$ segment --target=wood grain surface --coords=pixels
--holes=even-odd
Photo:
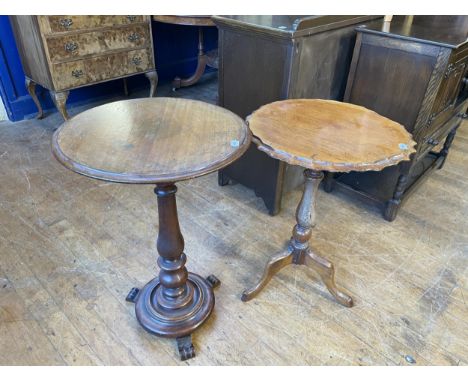
[[[216,26],[212,20],[210,15],[186,15],[182,16],[174,15],[153,15],[153,20],[160,22],[168,23],[172,24],[192,26]]]
[[[285,196],[281,213],[274,217],[269,216],[261,199],[241,184],[219,188],[214,174],[178,183],[178,208],[188,256],[193,270],[203,275],[214,274],[223,282],[216,292],[216,310],[194,337],[198,351],[197,357],[185,362],[178,361],[177,350],[173,340],[153,336],[140,327],[135,319],[134,305],[124,301],[131,287],[141,286],[153,276],[157,266],[153,258],[158,213],[151,185],[132,185],[102,182],[72,173],[50,157],[51,135],[63,119],[56,113],[41,121],[0,122],[0,350],[1,365],[320,365],[411,365],[404,358],[410,354],[418,365],[468,365],[467,295],[468,188],[468,121],[460,128],[444,168],[434,173],[401,209],[399,218],[390,224],[382,219],[378,208],[359,206],[343,194],[319,191],[317,209],[318,223],[312,238],[313,245],[336,264],[337,279],[355,297],[356,307],[348,309],[336,304],[317,280],[315,274],[304,267],[291,267],[280,272],[257,299],[247,304],[239,299],[243,286],[255,283],[268,257],[281,246],[294,221],[294,213],[302,193],[298,188]],[[216,73],[211,73],[196,87],[181,89],[175,94],[179,97],[195,97],[215,101],[217,92]],[[159,95],[171,94],[170,84],[162,84]],[[75,114],[90,106],[79,106],[71,110]]]
[[[51,62],[56,62],[85,57],[98,54],[105,54],[112,51],[118,50],[143,48],[151,44],[150,28],[147,23],[132,25],[124,25],[81,33],[76,33],[70,36],[69,34],[50,35],[45,37],[45,47],[48,51]]]
[[[403,160],[408,160],[414,149],[415,143],[402,125],[360,106],[330,100],[310,99],[298,99],[273,102],[260,108],[248,117],[249,126],[260,149],[275,158],[293,165],[298,165],[319,171],[337,171],[341,172],[377,170],[396,164]]]
[[[54,154],[59,161],[72,170],[87,176],[104,180],[128,183],[146,183],[173,182],[203,175],[223,167],[241,156],[250,143],[250,133],[244,121],[233,113],[225,109],[200,101],[160,97],[154,98],[120,101],[93,108],[64,123],[54,134],[52,148]]]

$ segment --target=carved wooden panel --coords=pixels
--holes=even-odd
[[[439,117],[440,114],[444,112],[449,108],[453,108],[455,102],[458,94],[458,91],[461,85],[461,81],[467,62],[459,62],[457,63],[452,63],[448,64],[434,103],[429,120],[429,124],[433,124],[434,120]]]

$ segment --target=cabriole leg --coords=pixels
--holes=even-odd
[[[27,77],[25,80],[25,85],[28,92],[29,93],[38,109],[38,113],[36,117],[38,119],[42,119],[44,116],[43,110],[36,93],[36,83]]]
[[[64,119],[64,120],[68,120],[69,116],[66,109],[66,102],[69,95],[69,91],[55,92],[51,91],[50,93],[53,101],[56,107]]]
[[[146,72],[145,75],[150,83],[150,90],[149,97],[154,97],[156,93],[156,90],[158,82],[158,76],[156,71]]]

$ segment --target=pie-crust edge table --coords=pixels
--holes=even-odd
[[[305,265],[315,270],[328,290],[339,303],[347,307],[352,307],[354,303],[352,298],[335,285],[335,271],[333,263],[315,253],[311,248],[309,243],[316,220],[316,203],[318,188],[324,176],[323,171],[336,172],[379,170],[409,159],[415,151],[415,142],[403,126],[361,106],[336,101],[315,99],[293,99],[274,102],[263,106],[250,115],[247,119],[253,138],[259,149],[274,158],[305,168],[304,173],[305,182],[302,196],[296,211],[296,222],[288,246],[276,254],[268,261],[260,280],[255,286],[243,292],[241,299],[246,302],[258,295],[276,273],[289,264]]]
[[[205,279],[198,275],[187,271],[185,266],[184,239],[180,229],[176,204],[176,182],[190,179],[216,171],[238,159],[250,145],[251,133],[244,121],[232,112],[217,106],[194,100],[158,97],[114,102],[85,111],[62,124],[52,136],[52,151],[56,159],[70,170],[89,177],[112,182],[140,184],[154,184],[158,204],[159,230],[157,241],[159,276],[150,281],[141,289],[133,288],[127,296],[127,301],[134,302],[136,317],[145,330],[158,336],[176,338],[181,361],[196,356],[190,335],[210,316],[215,302],[213,289],[220,281],[212,275]],[[152,109],[162,103],[168,103],[153,113],[168,116],[175,113],[184,114],[184,118],[168,117],[170,129],[160,134],[161,141],[175,136],[179,126],[185,126],[188,133],[193,124],[198,123],[193,132],[196,142],[192,145],[184,141],[184,153],[191,148],[212,146],[221,141],[226,147],[231,146],[229,154],[203,167],[181,159],[178,161],[196,169],[162,174],[140,173],[133,171],[112,170],[92,167],[91,162],[99,163],[101,154],[106,158],[117,158],[112,167],[123,168],[122,162],[133,163],[132,154],[138,158],[143,149],[161,156],[148,142],[148,132],[133,134],[134,129],[125,127],[131,119],[159,118],[149,115]],[[172,156],[171,148],[164,143],[159,146],[168,149],[168,166],[178,158]],[[204,121],[211,117],[214,122],[207,129],[210,139],[204,136]],[[227,130],[238,123],[238,130],[231,135]],[[138,145],[133,138],[138,135],[141,139]],[[106,151],[113,150],[112,155],[104,156]],[[192,108],[201,109],[196,116]],[[93,131],[87,127],[94,125],[94,120],[96,127]],[[125,149],[131,152],[125,155]],[[226,139],[233,139],[225,144]],[[95,153],[96,159],[91,154]]]

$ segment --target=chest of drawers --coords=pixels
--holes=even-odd
[[[69,119],[65,104],[70,90],[119,78],[125,78],[129,76],[144,73],[150,82],[150,97],[154,96],[157,84],[157,74],[155,69],[150,16],[91,16],[73,15],[71,16],[11,16],[10,18],[26,78],[26,86],[39,110],[38,118],[42,118],[43,114],[41,106],[35,92],[35,85],[39,84],[50,91],[53,100],[64,119]]]

